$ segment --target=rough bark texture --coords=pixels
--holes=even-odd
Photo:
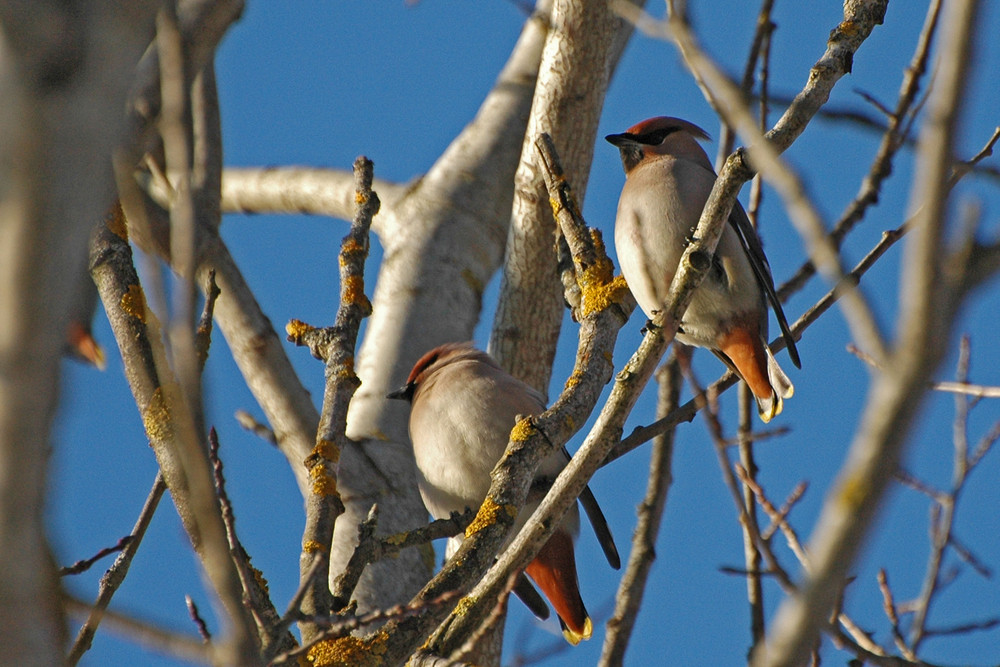
[[[385,394],[404,382],[409,369],[423,352],[443,342],[469,339],[479,315],[483,290],[501,261],[513,192],[511,186],[527,120],[545,32],[545,22],[537,16],[529,19],[506,67],[472,123],[456,139],[420,183],[375,221],[385,252],[373,299],[373,312],[356,366],[362,385],[352,402],[348,418],[348,436],[357,442],[342,453],[340,483],[347,512],[338,520],[331,557],[331,572],[339,572],[348,561],[356,540],[356,527],[376,501],[382,510],[381,532],[390,533],[415,527],[426,522],[426,513],[416,489],[405,407],[385,401]],[[354,596],[363,610],[388,607],[411,597],[429,577],[434,564],[429,552],[410,551],[366,569]]]
[[[515,194],[511,224],[507,241],[500,302],[497,309],[489,349],[507,371],[546,394],[564,309],[555,251],[556,228],[542,177],[535,165],[535,140],[543,131],[552,137],[582,208],[594,147],[597,125],[612,72],[632,31],[632,25],[619,18],[605,2],[556,1],[525,139],[514,182]]]

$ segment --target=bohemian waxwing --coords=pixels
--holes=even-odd
[[[409,431],[418,473],[418,487],[425,506],[434,518],[445,518],[468,507],[479,508],[486,496],[491,482],[490,473],[504,453],[518,416],[537,415],[546,409],[542,394],[504,371],[492,357],[466,343],[450,343],[432,349],[417,361],[403,387],[387,396],[410,401]],[[580,521],[575,505],[525,571],[551,602],[562,624],[564,637],[574,645],[592,635],[592,624],[579,593],[573,542]],[[588,487],[580,497],[612,567],[620,568],[620,561],[604,517]],[[564,448],[541,462],[536,483],[552,482],[570,458]],[[510,536],[516,535],[541,500],[533,492],[519,515]],[[541,614],[518,586],[515,591],[538,615],[548,614],[543,602]],[[447,557],[452,556],[463,538],[459,535],[448,542]]]
[[[629,128],[625,133],[608,135],[605,139],[619,148],[626,178],[617,210],[615,242],[622,273],[642,310],[651,318],[662,307],[681,256],[693,232],[716,179],[712,165],[697,140],[710,138],[702,129],[689,122],[673,117],[654,117]],[[695,293],[678,329],[677,339],[683,343],[710,349],[747,383],[756,399],[761,419],[767,422],[782,411],[782,400],[793,396],[793,385],[779,366],[767,344],[767,302],[773,308],[793,363],[800,368],[798,353],[777,296],[759,238],[738,200],[734,205],[715,252],[710,271]]]

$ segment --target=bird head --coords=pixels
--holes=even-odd
[[[425,381],[438,370],[448,364],[461,359],[473,359],[496,366],[491,357],[476,349],[468,342],[461,343],[449,343],[438,346],[425,353],[414,365],[404,385],[386,395],[386,398],[406,400],[412,404],[416,392]]]
[[[709,136],[704,130],[690,122],[674,117],[661,116],[645,120],[629,128],[624,133],[607,135],[604,139],[619,148],[625,173],[629,174],[633,169],[645,160],[664,155],[692,159],[712,168],[704,151],[697,143],[698,139],[709,140]]]

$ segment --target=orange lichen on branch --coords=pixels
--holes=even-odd
[[[305,553],[327,553],[327,547],[321,543],[317,541],[313,540],[308,540],[303,543],[302,548]]]
[[[614,266],[607,256],[602,236],[598,230],[589,230],[595,253],[598,258],[593,264],[584,268],[577,267],[578,282],[582,295],[582,304],[581,308],[583,316],[602,311],[613,304],[621,302],[629,290],[623,276],[614,276]]]
[[[126,219],[121,204],[120,200],[116,199],[105,219],[105,223],[109,231],[122,239],[127,241],[128,237]]]
[[[581,311],[583,316],[603,311],[612,305],[621,302],[628,290],[628,287],[623,277],[619,275],[609,281],[605,279],[603,275],[594,271],[599,266],[595,265],[584,271],[579,281],[583,298]]]
[[[496,523],[498,517],[505,513],[510,517],[511,521],[517,516],[517,510],[513,505],[507,504],[502,505],[497,503],[491,498],[488,495],[480,507],[476,516],[465,530],[465,537],[468,538],[480,530],[488,526]]]
[[[326,465],[319,464],[312,467],[309,472],[312,483],[312,494],[320,496],[333,496],[338,495],[337,482],[335,476],[329,472]]]
[[[459,616],[464,615],[467,611],[471,609],[476,605],[478,598],[474,596],[465,596],[459,600],[454,609],[454,615]]]
[[[341,265],[345,265],[345,258],[352,256],[359,256],[363,258],[367,255],[368,249],[364,244],[357,242],[354,238],[346,237],[342,242],[339,259]]]
[[[570,389],[578,384],[583,379],[583,375],[581,369],[575,369],[567,379],[564,385],[564,390]]]
[[[342,301],[346,304],[359,306],[366,314],[371,312],[371,304],[364,292],[364,281],[362,275],[350,275],[344,278],[341,292],[342,296]]]
[[[150,440],[156,442],[164,442],[171,439],[173,431],[171,423],[171,417],[169,408],[164,398],[162,387],[157,387],[153,393],[151,398],[142,413],[143,425]]]
[[[340,456],[340,448],[333,441],[325,439],[320,439],[314,447],[309,457],[318,456],[332,463],[338,463]]]
[[[510,440],[516,442],[523,442],[529,440],[538,431],[530,416],[517,421],[510,434]]]
[[[130,284],[120,299],[120,306],[122,311],[141,322],[145,323],[146,319],[146,304],[142,288],[137,284]]]
[[[316,328],[298,319],[291,319],[286,325],[286,333],[289,341],[298,344],[302,344],[303,337],[308,333],[315,330]]]
[[[388,637],[385,633],[380,632],[367,639],[348,636],[327,640],[318,643],[310,649],[307,655],[300,659],[300,665],[307,667],[375,667],[382,664]]]
[[[853,513],[859,509],[861,505],[871,492],[871,488],[868,480],[856,474],[845,479],[838,492],[837,497],[846,512]]]

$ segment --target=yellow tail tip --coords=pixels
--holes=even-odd
[[[588,640],[591,638],[593,629],[591,620],[588,616],[585,620],[582,633],[577,633],[564,625],[562,629],[564,637],[568,643],[574,646],[578,645],[583,640]]]
[[[772,394],[772,398],[766,406],[762,403],[758,403],[759,413],[760,418],[766,425],[775,417],[781,413],[783,408],[783,401],[781,397],[776,394]]]

